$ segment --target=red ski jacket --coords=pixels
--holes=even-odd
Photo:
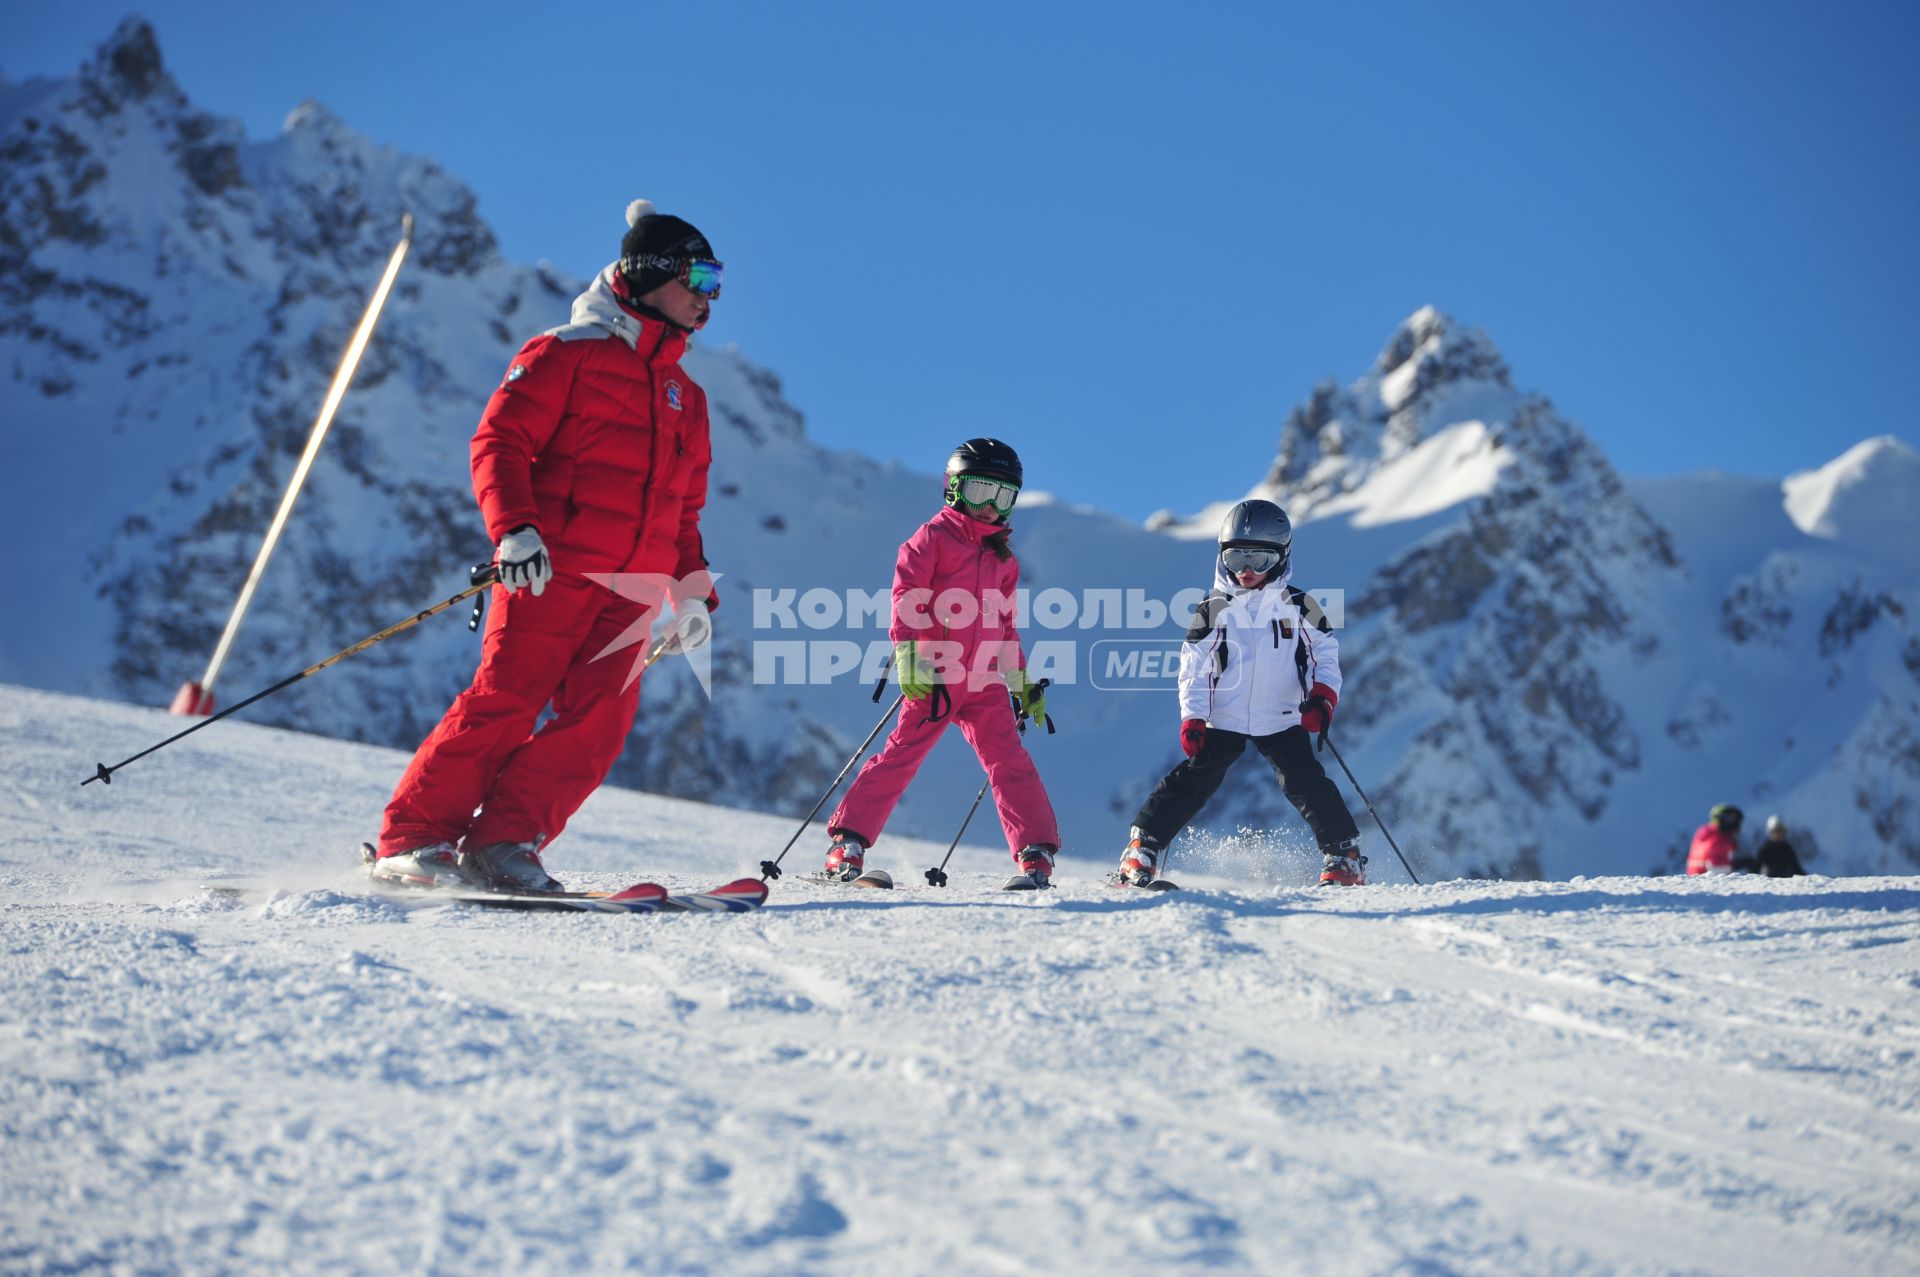
[[[627,310],[615,268],[608,267],[574,303],[571,323],[533,338],[521,348],[485,409],[471,446],[473,485],[492,540],[526,523],[539,531],[557,571],[656,573],[681,578],[706,566],[699,527],[712,455],[706,394],[678,365],[688,337],[684,331]]]
[[[1731,872],[1733,856],[1736,848],[1734,840],[1715,823],[1707,823],[1696,831],[1689,849],[1686,872],[1690,875]]]

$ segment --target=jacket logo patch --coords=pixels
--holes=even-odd
[[[678,382],[669,380],[665,385],[665,396],[668,406],[677,411],[682,410],[682,388]]]
[[[523,365],[515,364],[509,370],[505,378],[506,383],[510,383],[525,375],[527,370]]]

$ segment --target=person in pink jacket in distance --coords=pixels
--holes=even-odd
[[[881,751],[865,764],[827,824],[832,841],[821,877],[848,883],[862,876],[865,851],[872,846],[919,767],[949,724],[955,724],[983,764],[1017,872],[1005,885],[1010,891],[1047,888],[1060,842],[1056,817],[1041,779],[1021,740],[1014,705],[1034,723],[1045,724],[1044,686],[1029,680],[1013,613],[1020,567],[1009,545],[1008,519],[1025,476],[1016,451],[997,439],[976,437],[955,448],[947,463],[943,508],[900,546],[894,571],[891,626],[895,672],[905,699],[896,725]]]
[[[1743,822],[1743,811],[1733,804],[1718,804],[1711,809],[1708,822],[1697,829],[1689,846],[1686,868],[1687,875],[1724,874],[1732,872]]]

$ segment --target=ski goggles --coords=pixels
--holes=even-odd
[[[1271,572],[1278,567],[1282,556],[1279,550],[1266,547],[1230,546],[1220,550],[1220,561],[1228,572],[1236,575],[1249,570],[1262,574]]]
[[[723,263],[714,260],[700,259],[689,259],[682,266],[679,275],[679,281],[692,292],[709,299],[718,299],[722,289]]]
[[[961,475],[954,480],[952,490],[956,497],[970,507],[979,508],[991,505],[1002,513],[1008,512],[1013,508],[1019,492],[1018,485],[990,478]]]

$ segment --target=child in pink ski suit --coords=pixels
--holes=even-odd
[[[830,819],[825,876],[851,881],[862,873],[864,857],[918,769],[949,723],[955,723],[984,766],[1018,874],[1007,886],[1029,889],[1047,887],[1059,841],[1057,822],[1046,791],[1019,735],[1009,691],[1027,717],[1044,724],[1044,689],[1029,681],[1012,611],[1020,568],[1009,547],[1006,522],[1024,476],[1015,450],[995,439],[969,439],[947,462],[946,506],[902,544],[895,566],[890,636],[904,700],[898,722],[880,753],[866,763]]]

